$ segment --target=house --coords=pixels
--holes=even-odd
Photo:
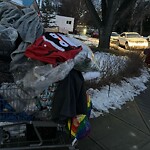
[[[46,30],[44,31],[48,31],[52,32],[54,31],[56,32],[60,32],[64,33],[73,32],[74,26],[74,18],[70,17],[63,16],[57,15],[56,15],[50,20],[49,25],[49,27],[44,29]]]
[[[52,20],[51,18],[51,22],[49,22],[49,26],[52,27],[57,27],[59,28],[59,32],[65,32],[63,33],[73,32],[74,26],[74,18],[65,16],[55,15],[55,18],[54,16]],[[18,7],[22,8],[25,7],[29,7],[33,8],[38,12],[40,16],[42,16],[40,12],[39,6],[40,7],[41,7],[40,5],[42,4],[42,0],[10,0],[8,1],[14,4]]]
[[[74,18],[65,16],[56,15],[55,23],[57,27],[58,26],[60,30],[68,31],[69,32],[73,32],[74,26]]]

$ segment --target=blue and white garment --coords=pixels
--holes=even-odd
[[[38,98],[39,99],[37,103],[37,106],[39,110],[44,110],[51,111],[52,107],[52,102],[53,96],[57,87],[57,84],[59,83],[54,83],[52,84],[42,92]]]

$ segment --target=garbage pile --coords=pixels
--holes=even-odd
[[[60,113],[62,113],[61,118],[66,117],[70,117],[75,116],[78,114],[85,114],[87,105],[86,102],[86,94],[84,88],[84,81],[81,71],[97,70],[99,69],[96,64],[93,60],[93,54],[89,47],[88,47],[78,40],[68,36],[61,33],[53,33],[45,32],[41,20],[36,11],[30,8],[23,8],[21,9],[7,2],[0,2],[0,55],[5,56],[11,56],[10,71],[13,77],[14,81],[13,83],[2,83],[0,89],[0,95],[4,96],[5,101],[9,99],[8,103],[12,106],[14,111],[19,112],[22,110],[27,114],[36,116],[37,118],[41,118],[44,116],[47,120],[55,116],[56,120],[60,117]],[[9,92],[3,93],[4,89]],[[73,87],[77,87],[74,91]],[[75,98],[70,98],[73,96]],[[78,109],[78,112],[75,110]],[[52,110],[53,116],[51,113]],[[70,95],[67,93],[71,93]]]
[[[9,70],[13,78],[13,82],[2,82],[0,86],[0,121],[12,121],[10,122],[28,120],[52,120],[57,122],[70,121],[70,125],[69,126],[70,130],[74,130],[74,126],[76,126],[76,130],[73,136],[77,139],[86,136],[86,134],[90,129],[90,125],[88,121],[91,106],[90,99],[85,90],[84,83],[84,79],[82,73],[91,70],[100,70],[95,60],[91,49],[80,41],[67,35],[61,33],[45,32],[40,18],[35,10],[31,8],[19,8],[7,2],[0,2],[0,56],[5,57],[11,57]],[[78,127],[82,124],[82,128]],[[79,132],[78,128],[81,130],[79,135]]]

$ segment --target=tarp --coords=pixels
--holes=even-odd
[[[0,121],[3,122],[3,121],[5,122],[9,122],[24,121],[31,121],[33,119],[32,116],[28,115],[24,112],[16,113],[13,107],[6,102],[8,101],[5,101],[0,95]]]
[[[12,0],[9,2],[11,2],[17,5],[27,7],[31,6],[33,4],[34,0]]]

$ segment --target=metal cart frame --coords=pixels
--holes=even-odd
[[[62,129],[65,128],[51,121],[32,121],[30,122],[22,122],[14,123],[6,125],[0,126],[0,149],[5,150],[26,150],[31,149],[45,149],[50,148],[48,149],[55,148],[68,148],[70,150],[79,150],[75,148],[77,143],[76,142],[73,146],[71,140],[68,139],[70,137],[66,137],[68,138],[66,139],[64,139],[66,135],[65,136],[63,135],[65,131]],[[16,126],[26,125],[27,124],[33,125],[34,130],[38,139],[37,143],[30,143],[33,141],[21,141],[18,139],[17,141],[13,141],[13,143],[10,138],[10,140],[5,142],[3,137],[6,137],[5,134],[9,134],[3,129]],[[53,139],[47,140],[47,144],[44,144],[45,140],[43,140],[39,131],[38,132],[38,127],[44,127],[42,126],[47,127],[54,127],[59,126],[59,131],[61,127],[61,130],[62,134],[58,135],[60,136]],[[54,141],[57,140],[57,143]],[[16,142],[16,146],[15,144]],[[9,145],[11,146],[8,146]]]
[[[8,122],[0,125],[0,149],[3,150],[14,150],[41,149],[46,149],[63,148],[67,148],[70,150],[77,150],[76,145],[77,147],[77,143],[78,142],[74,143],[70,133],[66,130],[66,125],[62,124],[55,123],[54,121],[50,120],[39,120],[34,121],[22,121],[12,122]],[[56,136],[45,140],[42,136],[40,131],[39,133],[39,128],[41,128],[42,126],[43,130],[45,128],[53,129],[54,127],[56,130]],[[33,130],[29,132],[34,132],[37,140],[33,141],[28,141],[26,133],[28,132],[27,130],[27,126],[30,125],[33,127]],[[16,136],[11,136],[10,133],[12,132],[18,132],[18,135]],[[0,112],[0,118],[2,114],[6,114],[6,116],[8,112],[6,111],[4,112]],[[7,89],[0,89],[0,90],[4,90],[0,92],[0,93],[5,92],[6,92]],[[24,129],[22,132],[22,127],[24,127]],[[2,122],[1,119],[0,120],[0,122]],[[13,92],[10,93],[13,94]]]

